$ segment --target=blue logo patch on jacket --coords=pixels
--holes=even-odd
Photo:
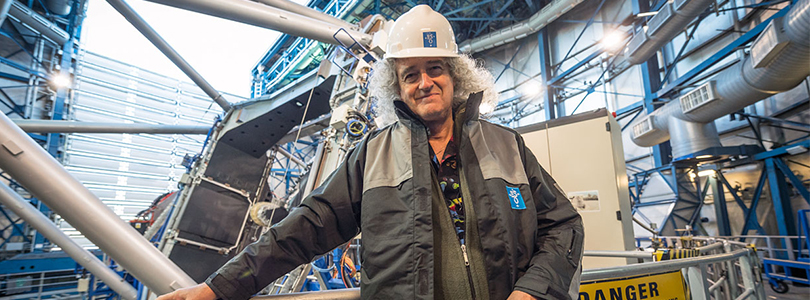
[[[510,201],[510,204],[513,209],[526,209],[526,207],[520,191],[519,188],[513,187],[508,187],[507,185],[506,190],[507,188],[507,194]]]
[[[426,32],[423,32],[423,41],[424,47],[436,48],[437,46],[436,32],[434,31],[430,31]]]

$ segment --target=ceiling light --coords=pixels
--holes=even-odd
[[[519,90],[520,94],[527,98],[534,98],[540,95],[544,89],[542,85],[541,84],[533,83],[528,83],[519,87],[518,92]]]
[[[603,49],[607,51],[611,51],[611,52],[619,50],[624,47],[627,36],[624,32],[618,31],[612,31],[612,32],[605,34],[600,43]]]
[[[51,81],[55,87],[60,88],[65,88],[70,86],[71,85],[71,81],[69,76],[65,76],[65,75],[60,74],[55,76],[54,76]]]

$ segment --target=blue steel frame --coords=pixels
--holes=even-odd
[[[283,199],[289,197],[299,183],[301,177],[306,171],[301,167],[294,163],[291,159],[287,158],[282,155],[276,155],[273,159],[268,185],[271,191],[275,191],[283,185],[285,193],[284,195],[274,195],[274,197]],[[300,139],[296,142],[290,142],[282,146],[285,150],[297,158],[305,162],[310,160],[315,154],[317,149],[318,141],[315,140],[311,141]]]
[[[766,234],[757,219],[756,209],[766,182],[768,182],[774,205],[780,235],[791,235],[795,233],[795,224],[789,200],[789,192],[785,179],[789,180],[807,202],[810,203],[810,194],[782,160],[778,156],[786,154],[788,146],[755,155],[754,160],[763,161],[764,167],[756,188],[751,206],[747,207],[719,171],[714,195],[721,194],[724,187],[731,191],[735,201],[741,208],[746,216],[743,225],[742,234],[746,234],[753,229],[759,234]],[[644,82],[645,99],[616,111],[619,117],[634,113],[634,120],[642,111],[651,112],[659,105],[664,104],[659,99],[675,95],[681,87],[689,85],[701,74],[721,60],[756,38],[772,20],[785,15],[790,7],[782,9],[765,21],[754,27],[698,65],[663,87],[656,58],[654,58],[640,65]],[[724,200],[717,198],[714,202],[722,201],[718,212],[718,227],[722,234],[731,233]],[[647,181],[646,177],[649,171],[636,174],[636,181],[631,183],[631,196],[634,202],[638,202],[640,193]],[[668,145],[661,144],[653,149],[654,153],[655,166],[659,168],[668,164],[668,157],[662,154],[670,152]],[[633,0],[633,13],[649,11],[648,0]],[[695,31],[696,25],[691,31],[675,58],[675,62],[679,60]],[[665,68],[663,80],[668,80],[673,68],[674,62]],[[698,18],[699,23],[706,13]],[[658,7],[664,2],[659,1]],[[635,185],[635,195],[632,189]],[[761,138],[757,132],[757,138]]]
[[[762,161],[764,166],[755,188],[750,206],[747,206],[739,195],[736,188],[732,187],[719,169],[716,173],[717,186],[714,195],[723,195],[722,186],[729,190],[735,202],[743,212],[744,216],[743,225],[740,235],[746,235],[752,230],[761,235],[767,234],[759,223],[756,213],[766,182],[769,187],[778,229],[779,235],[796,235],[796,223],[794,219],[789,196],[791,194],[785,180],[787,179],[806,202],[810,205],[810,192],[804,186],[801,181],[790,169],[780,157],[789,155],[787,150],[798,146],[810,149],[810,140],[806,140],[768,151],[764,151],[751,156],[751,163]],[[653,205],[666,204],[678,201],[682,201],[678,187],[678,178],[668,178],[673,175],[666,175],[661,171],[670,170],[671,174],[676,174],[676,163],[635,173],[629,185],[633,215],[639,213],[638,208]],[[669,199],[652,202],[641,202],[640,198],[652,174],[658,174],[663,178],[675,195],[675,199]],[[715,197],[715,208],[720,207],[723,212],[718,215],[718,227],[722,235],[732,235],[723,197]],[[666,224],[678,217],[670,214],[659,230],[663,230]],[[705,196],[709,185],[705,185],[699,197],[702,200]],[[698,219],[693,218],[686,221],[693,225]],[[702,203],[694,203],[696,212]],[[722,202],[718,206],[718,201]]]
[[[71,36],[62,48],[62,55],[58,63],[60,68],[70,79],[71,85],[73,81],[73,74],[66,74],[71,70],[75,70],[76,63],[74,57],[78,51],[78,47],[76,43],[80,38],[86,0],[73,1],[71,11],[66,17],[66,30]],[[49,243],[41,234],[37,233],[32,241],[29,238],[24,224],[17,224],[19,220],[14,220],[0,207],[0,212],[10,223],[14,227],[12,236],[21,235],[24,241],[31,243],[35,252],[41,252],[43,247]],[[44,136],[31,134],[32,138],[44,143],[43,147],[53,156],[58,159],[61,157],[61,148],[64,141],[61,134],[54,133]],[[66,113],[65,108],[70,88],[66,87],[57,89],[53,103],[52,120],[63,120]],[[30,68],[6,58],[0,57],[0,62],[11,67],[25,72],[32,76],[47,80],[53,79],[56,74],[47,74]],[[7,87],[1,87],[0,93],[10,104],[0,100],[6,106],[12,108],[11,112],[17,114],[21,117],[26,117],[23,112],[25,106],[16,104],[2,89]],[[47,69],[47,66],[27,50],[26,46],[17,41],[12,34],[2,31],[0,34],[4,35],[15,43],[25,52],[42,67]],[[29,201],[45,215],[49,216],[52,212],[46,205],[32,197]],[[28,86],[29,78],[3,73],[0,77],[24,83]],[[10,178],[1,174],[0,175],[9,181],[13,187],[22,188]],[[3,239],[0,248],[9,240]],[[29,7],[34,6],[33,1],[28,2]],[[49,17],[56,18],[48,13],[46,8]],[[9,228],[4,228],[1,232]]]
[[[282,34],[271,48],[253,69],[254,81],[252,88],[253,99],[266,94],[270,94],[296,79],[300,74],[304,74],[316,67],[326,57],[329,46],[314,40]],[[346,19],[361,1],[357,0],[311,0],[307,5],[311,8],[323,7],[323,12],[329,15]],[[267,69],[263,70],[276,56],[280,56]],[[286,44],[292,40],[291,44]]]

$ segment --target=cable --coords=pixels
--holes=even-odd
[[[304,122],[305,122],[307,113],[311,103],[311,99],[315,89],[318,86],[314,86],[310,91],[304,111],[294,141],[294,143],[297,143],[300,137],[300,134],[302,130]],[[271,224],[274,217],[275,212],[278,207],[274,207],[272,211],[271,211],[270,220]],[[289,173],[289,168],[285,168],[285,170],[283,178],[286,180]]]

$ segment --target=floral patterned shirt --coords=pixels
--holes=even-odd
[[[460,186],[460,180],[458,166],[458,150],[452,137],[448,142],[441,160],[437,157],[432,148],[430,150],[432,160],[432,164],[436,172],[446,205],[447,205],[459,239],[462,245],[465,240],[465,213],[462,198],[462,194]]]

